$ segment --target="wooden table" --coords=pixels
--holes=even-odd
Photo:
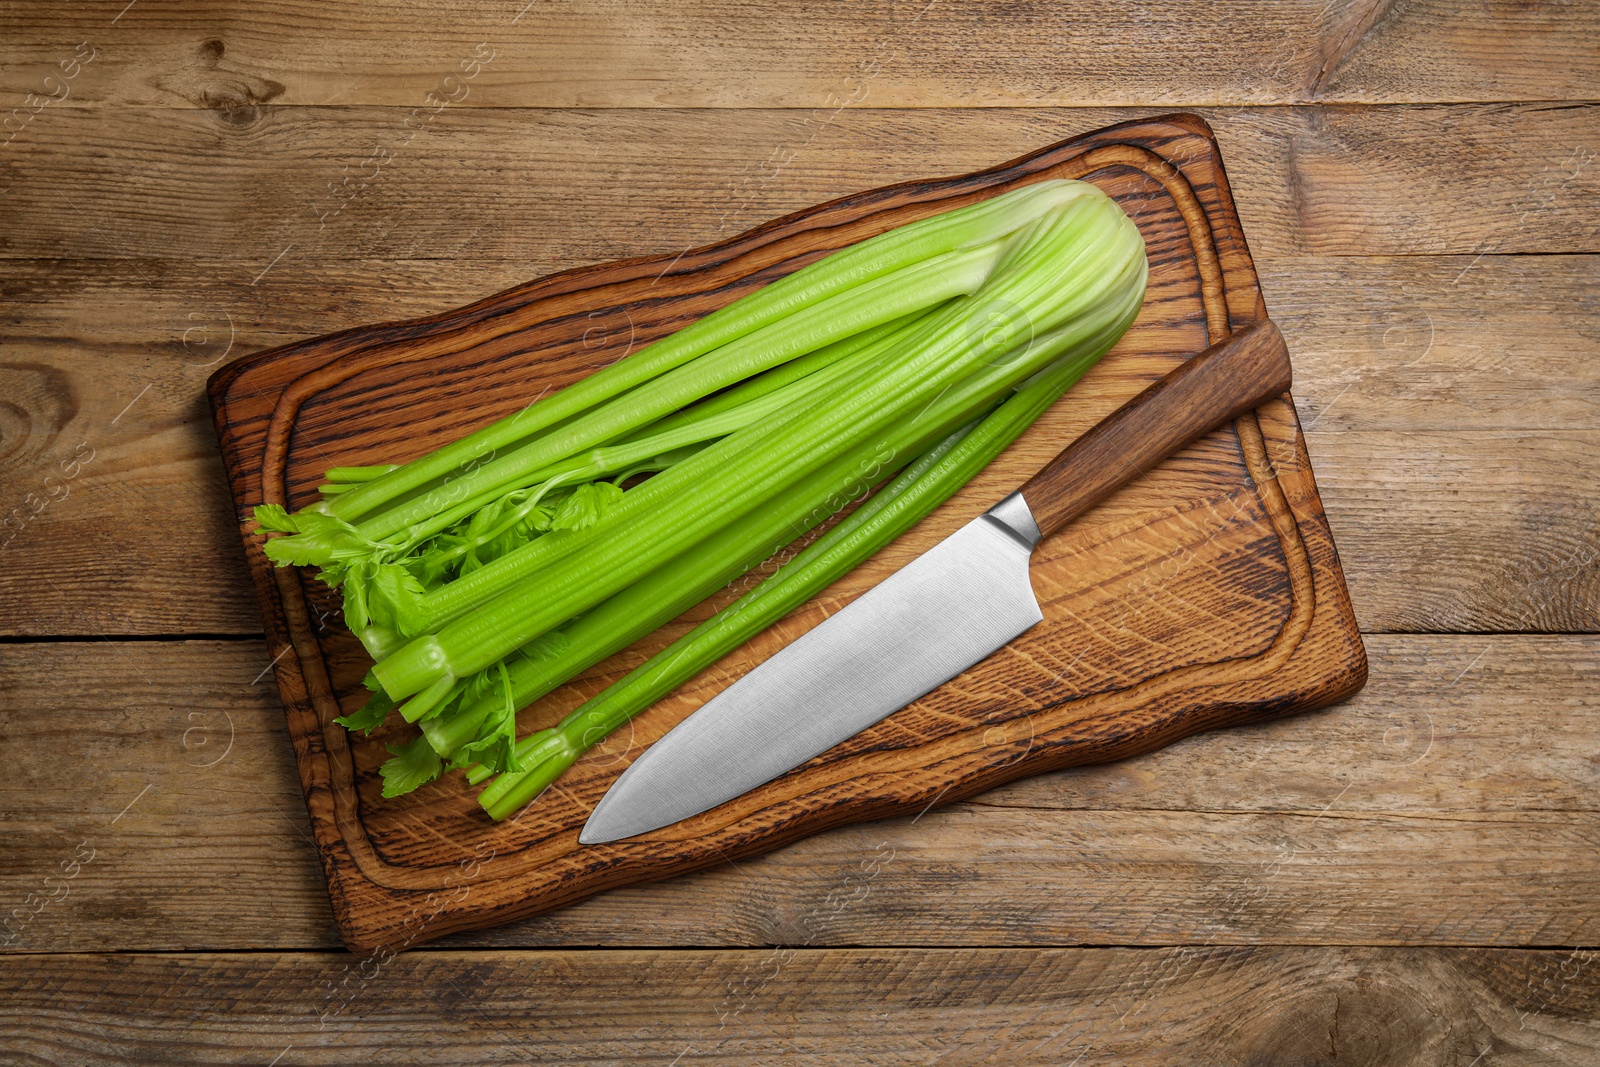
[[[861,5],[568,2],[110,3],[11,5],[0,16],[0,241],[0,605],[0,900],[11,919],[0,975],[0,1059],[8,1063],[803,1063],[1592,1064],[1600,1050],[1600,695],[1600,111],[1600,9],[1589,3],[1271,2],[1030,5],[887,0]],[[432,313],[564,266],[698,245],[815,201],[893,180],[970,170],[1108,122],[1183,107],[1216,127],[1272,313],[1289,337],[1306,434],[1371,656],[1371,684],[1349,704],[1284,722],[1195,738],[1138,761],[1030,779],[922,816],[831,832],[758,860],[607,895],[565,912],[390,957],[346,955],[336,940],[203,400],[206,376],[243,353],[356,323]]]

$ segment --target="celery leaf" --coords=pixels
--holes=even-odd
[[[253,514],[262,531],[297,532],[299,528],[295,520],[281,504],[263,504],[255,507]]]
[[[363,562],[355,564],[346,569],[339,586],[343,589],[344,617],[347,628],[354,633],[361,633],[372,620],[370,604],[370,595],[372,580],[372,564]],[[328,578],[324,572],[323,578],[326,582]]]
[[[277,564],[304,566],[325,564],[336,561],[349,562],[370,557],[377,545],[363,538],[352,525],[332,516],[301,512],[292,518],[299,531],[291,536],[268,540],[264,550],[267,556]]]
[[[456,758],[475,761],[497,771],[516,770],[516,710],[508,671],[503,661],[497,664],[501,695],[500,705],[485,722],[485,728],[476,740],[462,747]]]
[[[550,521],[550,529],[555,530],[580,530],[593,525],[603,517],[605,511],[623,495],[623,490],[608,482],[593,482],[578,486],[562,504]]]
[[[441,758],[430,746],[426,737],[419,736],[409,745],[387,747],[394,756],[379,767],[383,781],[382,795],[387,799],[406,794],[437,778],[443,770]]]
[[[397,563],[377,565],[374,570],[368,604],[372,621],[378,625],[412,637],[417,633],[423,617],[422,599],[426,591],[421,581],[406,567]]]
[[[396,705],[386,694],[377,691],[358,710],[348,715],[338,717],[334,721],[352,731],[359,730],[367,734],[383,723],[389,711]]]

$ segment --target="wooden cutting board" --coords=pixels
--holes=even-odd
[[[628,762],[670,727],[760,661],[1003,496],[1081,432],[1184,358],[1266,313],[1212,133],[1200,118],[1175,114],[1078,136],[982,173],[896,185],[822,204],[705,249],[564,271],[432,318],[360,328],[250,356],[217,372],[208,391],[336,918],[351,949],[403,948],[446,933],[505,922],[572,903],[609,887],[650,880],[762,852],[829,826],[923,810],[1027,774],[1139,754],[1200,730],[1280,716],[1341,700],[1364,684],[1366,660],[1290,396],[1286,395],[1166,461],[1036,550],[1032,577],[1047,620],[1008,647],[901,712],[776,781],[690,821],[626,842],[584,848],[576,837],[590,810]],[[270,566],[249,516],[255,503],[308,504],[327,466],[403,462],[519,407],[830,251],[910,221],[1048,177],[1086,178],[1115,196],[1146,236],[1151,267],[1148,299],[1138,322],[1103,362],[961,494],[823,595],[618,731],[512,822],[491,823],[458,773],[398,800],[381,800],[377,768],[408,727],[392,723],[365,740],[331,723],[362,702],[367,655],[340,623],[337,597],[307,573]],[[757,580],[754,575],[522,712],[522,732],[550,724]]]

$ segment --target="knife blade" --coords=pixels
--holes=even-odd
[[[1291,376],[1288,354],[1277,328],[1264,318],[1189,359],[1089,430],[1010,495],[743,676],[668,732],[628,767],[602,798],[579,835],[580,844],[598,844],[636,836],[697,815],[781,776],[904,707],[979,662],[1044,619],[1028,578],[1031,552],[1039,542],[1172,453],[1288,390]]]

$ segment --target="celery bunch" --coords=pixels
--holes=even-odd
[[[404,466],[330,469],[321,501],[295,514],[267,504],[257,509],[275,563],[311,566],[343,595],[346,621],[374,658],[369,703],[340,723],[370,732],[394,710],[421,731],[383,767],[386,797],[408,792],[453,766],[477,782],[503,771],[481,798],[490,815],[500,819],[522,806],[607,733],[836,579],[950,496],[1027,427],[1120,337],[1141,307],[1147,272],[1142,238],[1114,201],[1086,182],[1048,181],[906,226],[841,250],[502,420]],[[880,484],[887,483],[844,521],[737,602],[553,727],[517,741],[515,711],[678,615]]]

